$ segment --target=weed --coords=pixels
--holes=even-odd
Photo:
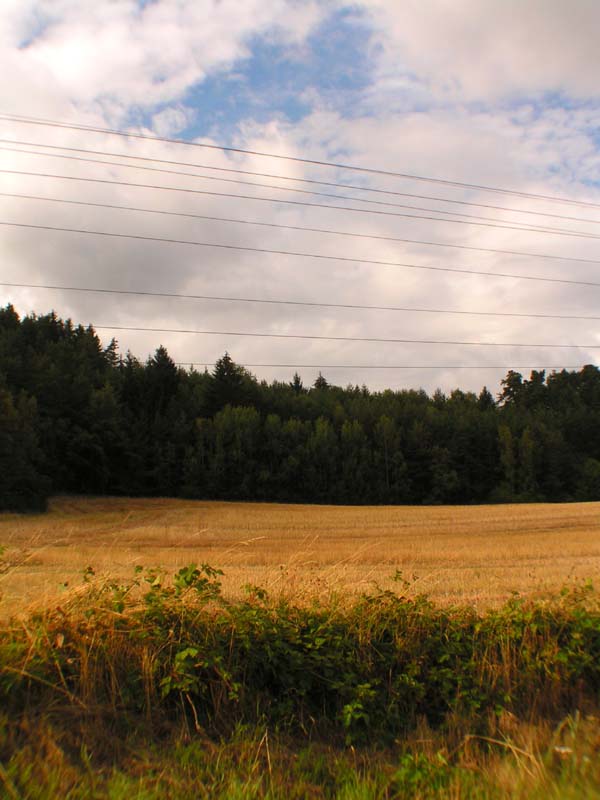
[[[467,760],[475,751],[482,770],[500,748],[505,766],[513,760],[530,790],[533,784],[600,786],[600,777],[592,759],[597,742],[583,716],[600,712],[600,605],[591,584],[561,592],[554,601],[530,601],[516,595],[502,607],[479,613],[469,607],[440,607],[424,596],[406,597],[402,580],[396,581],[400,593],[379,589],[350,602],[298,604],[251,585],[242,600],[229,600],[222,595],[222,572],[206,564],[189,564],[171,576],[163,570],[136,568],[128,580],[102,580],[86,569],[80,589],[54,611],[46,610],[0,631],[0,759],[0,785],[7,797],[164,796],[183,797],[195,780],[208,788],[205,797],[296,797],[384,798],[453,797],[472,789],[470,796],[499,797]],[[533,755],[528,744],[508,740],[506,732],[534,722],[544,729],[570,713],[570,721],[547,745],[548,757]],[[170,767],[159,768],[160,755],[146,755],[151,768],[137,791],[133,767],[123,753],[160,746],[167,741]],[[405,748],[418,727],[440,744],[429,752]],[[221,767],[209,753],[218,750]],[[74,788],[79,780],[89,794]],[[442,743],[458,738],[452,749]]]

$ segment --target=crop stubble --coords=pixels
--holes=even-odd
[[[195,561],[224,569],[224,595],[236,596],[247,583],[300,597],[372,590],[374,586],[400,588],[391,578],[398,570],[410,585],[401,584],[408,594],[424,593],[441,603],[469,603],[481,608],[500,604],[515,591],[532,596],[545,595],[572,581],[597,578],[600,573],[600,503],[414,507],[400,506],[367,507],[232,503],[157,499],[56,497],[47,515],[0,515],[0,545],[5,546],[5,572],[0,577],[0,615],[25,610],[29,604],[58,603],[62,592],[74,590],[81,582],[82,571],[90,565],[98,575],[130,576],[135,565],[164,567],[168,572]]]

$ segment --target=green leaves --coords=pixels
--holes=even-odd
[[[179,597],[191,590],[195,591],[195,593],[205,599],[215,599],[220,595],[221,587],[221,583],[217,578],[223,575],[223,570],[216,569],[205,563],[201,564],[199,568],[193,563],[189,565],[181,568],[174,578],[175,595]]]
[[[172,671],[160,681],[161,693],[163,698],[175,691],[197,693],[199,686],[199,678],[196,669],[203,664],[198,662],[199,649],[195,647],[187,647],[176,652],[173,659]]]
[[[597,703],[600,680],[600,609],[591,585],[562,593],[553,603],[535,603],[516,596],[503,607],[480,614],[469,608],[440,608],[421,596],[409,600],[390,591],[375,593],[348,604],[315,603],[307,606],[271,599],[261,587],[249,586],[246,598],[232,602],[221,595],[221,571],[209,565],[191,563],[171,577],[161,570],[138,567],[129,580],[101,581],[90,568],[84,572],[85,590],[72,608],[36,621],[37,631],[33,644],[20,626],[5,631],[0,639],[0,701],[16,708],[34,698],[63,698],[95,707],[140,711],[168,719],[192,713],[194,725],[221,730],[241,722],[262,723],[290,732],[321,732],[352,745],[376,739],[387,745],[422,719],[435,728],[449,718],[500,717],[503,713],[553,715],[573,711],[573,703]],[[398,590],[404,591],[404,578],[398,573]]]

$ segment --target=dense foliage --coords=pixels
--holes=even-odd
[[[532,372],[529,380],[510,370],[496,399],[484,387],[479,395],[455,390],[449,395],[412,390],[373,392],[360,386],[336,387],[320,376],[311,388],[305,388],[297,374],[290,383],[259,381],[225,354],[210,373],[178,369],[163,346],[144,364],[129,353],[120,357],[114,340],[104,349],[94,330],[63,321],[54,314],[20,317],[11,305],[0,311],[0,509],[42,508],[48,494],[58,492],[343,503],[474,503],[478,502],[591,500],[600,498],[600,370],[590,365],[577,372]]]
[[[532,715],[552,720],[581,708],[598,708],[600,680],[600,609],[591,583],[564,590],[553,602],[525,601],[516,595],[500,609],[480,613],[471,607],[439,607],[423,596],[407,597],[410,584],[399,578],[399,592],[378,590],[349,603],[333,597],[300,605],[282,594],[272,598],[264,588],[246,585],[246,599],[229,601],[221,594],[220,571],[206,565],[189,564],[170,577],[159,570],[138,568],[131,580],[96,580],[90,567],[83,576],[89,589],[75,594],[54,613],[33,617],[28,630],[18,625],[0,633],[0,705],[16,719],[26,707],[49,704],[58,684],[72,704],[141,715],[146,719],[179,716],[182,706],[196,726],[208,731],[230,731],[236,723],[255,724],[266,719],[273,728],[362,744],[373,738],[389,744],[423,720],[436,729],[452,714],[487,725],[489,713],[509,712],[524,718]]]
[[[573,798],[598,796],[598,707],[600,679],[600,611],[593,587],[583,584],[544,602],[513,599],[503,607],[480,614],[472,608],[440,608],[424,598],[403,596],[411,587],[399,580],[397,593],[376,591],[352,602],[331,598],[304,605],[249,585],[244,599],[229,601],[220,594],[219,570],[191,564],[172,577],[140,567],[129,581],[97,580],[89,568],[84,575],[87,587],[65,596],[61,605],[0,628],[0,793],[2,797],[221,798],[355,798],[413,800],[420,798]],[[493,752],[515,759],[495,764]]]

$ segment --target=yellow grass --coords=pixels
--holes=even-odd
[[[134,565],[163,566],[170,571],[194,561],[225,569],[224,592],[236,595],[244,583],[251,583],[303,596],[349,589],[354,592],[392,587],[391,576],[399,569],[412,583],[410,592],[425,592],[440,602],[468,602],[480,608],[500,603],[514,591],[538,596],[575,580],[590,578],[597,581],[600,571],[600,503],[507,505],[458,507],[351,507],[232,503],[152,499],[58,497],[51,503],[48,515],[0,515],[0,545],[5,545],[9,569],[0,576],[0,614],[5,615],[35,605],[60,602],[60,595],[81,583],[82,571],[90,564],[99,575],[131,576]]]

